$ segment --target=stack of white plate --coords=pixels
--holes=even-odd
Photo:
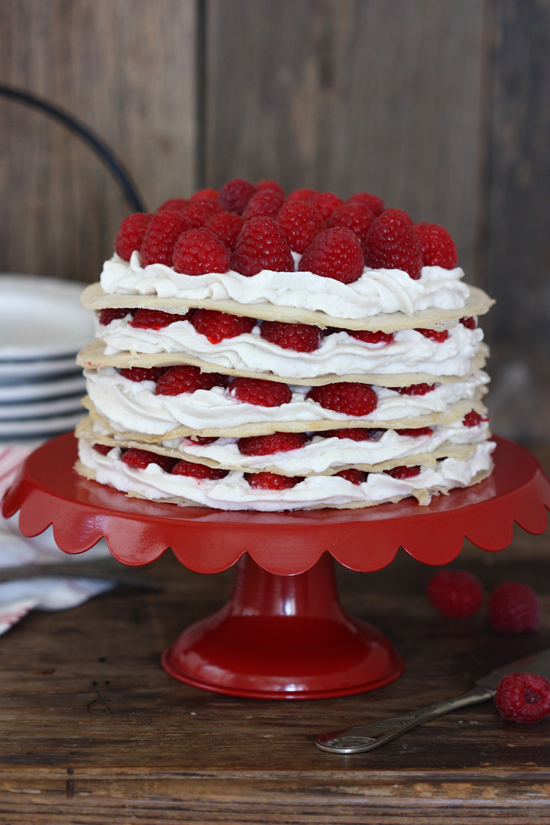
[[[75,360],[78,351],[94,339],[93,324],[88,313],[81,308],[79,301],[82,290],[82,284],[56,279],[22,275],[0,275],[0,441],[42,439],[73,429],[84,414],[80,401],[84,393],[84,380]]]

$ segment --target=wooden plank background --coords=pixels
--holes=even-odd
[[[531,441],[550,441],[549,340],[550,200],[550,106],[550,0],[155,0],[4,0],[0,5],[0,81],[40,94],[75,114],[106,140],[133,175],[150,209],[170,196],[187,195],[199,185],[219,185],[231,177],[277,177],[287,189],[307,185],[345,195],[364,189],[380,193],[388,204],[407,209],[415,220],[430,220],[446,225],[456,240],[468,280],[486,288],[499,301],[484,324],[493,349],[491,407],[493,427],[502,434]],[[41,114],[0,97],[0,271],[31,272],[89,281],[96,280],[121,218],[129,211],[113,179],[85,145]]]

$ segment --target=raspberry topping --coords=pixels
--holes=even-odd
[[[288,244],[281,229],[273,219],[266,217],[260,217],[251,220],[244,225],[239,235],[231,260],[231,268],[236,271],[248,277],[255,275],[264,269],[279,272],[294,272],[294,261]]]
[[[201,199],[195,199],[184,209],[184,213],[188,221],[190,229],[204,226],[207,221],[216,214],[222,211],[220,204],[216,200],[205,198]]]
[[[122,462],[137,469],[144,469],[151,464],[156,464],[167,473],[171,472],[177,460],[168,456],[158,454],[144,450],[132,448],[126,451],[121,458]]]
[[[213,200],[217,201],[219,196],[219,192],[212,188],[207,188],[196,191],[190,198],[191,201],[207,199]]]
[[[349,415],[358,416],[365,416],[372,412],[377,406],[377,396],[372,387],[366,384],[346,382],[338,382],[322,386],[312,388],[307,395],[307,398],[317,402],[324,408]]]
[[[365,482],[367,478],[367,473],[354,468],[350,468],[338,472],[336,475],[345,479],[355,485],[359,485]]]
[[[436,224],[422,222],[414,226],[414,230],[420,242],[423,264],[426,266],[439,266],[446,269],[453,269],[458,264],[458,258],[456,246],[449,232],[444,228]]]
[[[425,427],[421,428],[413,428],[397,429],[396,431],[400,436],[409,437],[414,437],[412,438],[427,436],[433,434],[433,429],[430,427]]]
[[[377,218],[384,210],[384,202],[379,196],[372,194],[363,192],[361,193],[357,193],[353,195],[348,199],[347,203],[354,203],[358,202],[368,207]]]
[[[393,343],[395,337],[393,333],[386,333],[379,331],[373,332],[365,330],[351,331],[353,330],[346,330],[350,336],[365,343],[374,344],[382,343],[387,345]]]
[[[450,618],[467,618],[474,615],[480,608],[484,600],[484,591],[477,577],[466,571],[451,571],[443,570],[434,575],[429,582],[427,589],[427,596],[429,601],[441,615]]]
[[[291,389],[285,384],[260,379],[250,378],[238,378],[232,382],[230,389],[230,394],[239,401],[252,404],[257,406],[272,407],[277,407],[290,402],[292,397]]]
[[[336,208],[337,208],[343,205],[343,200],[331,192],[323,192],[311,196],[308,200],[309,203],[319,210],[325,220],[328,220]]]
[[[345,227],[338,227],[326,230],[317,236],[300,259],[299,266],[299,271],[309,271],[321,276],[331,278],[347,284],[355,281],[362,275],[364,264],[360,243],[355,235]]]
[[[220,240],[207,229],[203,228],[188,230],[181,234],[176,243],[173,254],[173,264],[176,272],[196,276],[214,272],[222,273],[229,271],[230,259],[229,252]]]
[[[301,448],[305,445],[308,439],[307,435],[303,433],[273,433],[267,435],[242,438],[238,440],[238,447],[241,454],[248,456],[258,456],[290,451]]]
[[[189,204],[189,200],[181,198],[173,198],[167,200],[158,207],[157,213],[167,211],[172,211],[177,212],[182,210]]]
[[[501,585],[494,590],[489,599],[488,606],[489,620],[493,629],[502,633],[518,634],[524,632],[530,632],[536,630],[540,622],[540,601],[532,588],[520,582],[509,581]]]
[[[460,323],[468,329],[473,330],[477,328],[476,318],[473,316],[469,317],[465,317],[460,319]]]
[[[103,444],[96,443],[92,445],[92,448],[99,453],[104,456],[106,455],[113,449],[112,446],[105,445]]]
[[[168,326],[179,321],[189,320],[192,315],[192,310],[190,310],[184,315],[174,314],[152,309],[142,308],[137,311],[134,317],[128,324],[134,328],[153,329],[157,330]]]
[[[302,201],[286,202],[279,212],[277,220],[291,249],[302,255],[312,242],[326,227],[325,221],[319,210],[310,204]]]
[[[198,463],[191,462],[184,460],[180,460],[175,465],[171,472],[172,475],[181,475],[193,477],[197,479],[218,480],[223,478],[228,475],[228,470],[217,469]]]
[[[256,320],[251,318],[236,316],[217,311],[211,310],[200,309],[194,315],[191,322],[196,331],[206,337],[211,344],[219,344],[222,340],[233,338],[244,333],[250,333],[255,326]]]
[[[143,242],[146,230],[152,216],[144,213],[134,213],[123,220],[118,230],[115,240],[115,251],[121,258],[128,261],[135,250],[139,251]]]
[[[416,331],[423,335],[423,336],[436,342],[442,343],[449,338],[449,334],[448,330],[442,330],[428,329],[418,328],[414,331]]]
[[[204,227],[218,238],[231,253],[234,250],[238,236],[242,228],[244,222],[241,216],[231,212],[222,211],[208,220]]]
[[[494,699],[498,712],[504,719],[520,723],[535,723],[550,714],[550,682],[545,677],[531,673],[513,673],[505,676],[498,685]]]
[[[312,352],[318,349],[321,341],[321,331],[317,326],[294,323],[286,323],[274,321],[272,322],[264,321],[261,327],[260,333],[262,338],[285,349],[290,349],[300,352]]]
[[[120,369],[120,374],[127,379],[135,382],[150,381],[157,382],[166,371],[167,367],[159,367],[149,368],[136,367],[132,368]]]
[[[375,219],[373,212],[364,204],[358,202],[345,204],[335,209],[327,222],[327,228],[339,226],[344,226],[351,230],[358,238],[362,245],[365,241],[368,233]]]
[[[154,215],[148,225],[140,251],[140,258],[142,267],[155,263],[172,266],[174,246],[180,234],[190,228],[184,214],[180,212],[164,211]]]
[[[257,190],[250,182],[237,178],[226,183],[219,194],[219,203],[223,210],[231,212],[235,212],[240,215],[243,213],[249,201]]]
[[[466,414],[462,420],[463,426],[468,427],[473,427],[478,425],[483,422],[488,421],[488,418],[482,417],[479,413],[472,409],[470,412]]]
[[[420,278],[422,265],[422,257],[420,243],[408,216],[400,210],[388,209],[383,212],[374,222],[367,236],[363,249],[367,266],[377,269],[399,269],[408,273],[411,278],[416,280]]]
[[[307,201],[313,196],[319,194],[318,190],[307,188],[301,188],[292,191],[288,196],[287,200],[291,202],[296,202]]]
[[[256,191],[269,190],[274,190],[280,193],[284,196],[284,191],[281,185],[277,181],[273,180],[263,180],[255,184]]]
[[[351,428],[349,429],[333,430],[325,435],[332,437],[336,437],[340,439],[349,439],[356,442],[369,441],[378,441],[385,431],[381,429],[371,429]]]
[[[176,366],[167,370],[160,378],[155,389],[155,395],[166,395],[173,396],[188,393],[193,393],[198,390],[209,390],[216,386],[225,386],[225,379],[221,375],[214,373],[202,373],[198,367],[190,366]]]
[[[134,310],[126,308],[106,308],[101,310],[99,317],[99,323],[105,327],[115,320],[121,319],[134,312]]]
[[[411,466],[401,465],[385,471],[384,472],[389,475],[393,478],[403,480],[414,477],[420,474],[421,470],[421,466]]]
[[[289,489],[293,487],[302,480],[301,478],[284,476],[268,472],[263,472],[255,474],[245,474],[245,478],[250,486],[257,489],[280,490]]]
[[[403,395],[416,396],[421,396],[426,394],[434,390],[436,385],[435,384],[419,383],[421,384],[416,384],[406,387],[394,388],[397,392]]]
[[[242,216],[244,221],[248,221],[256,217],[267,217],[276,218],[284,202],[284,194],[274,189],[265,189],[256,192],[250,200]]]

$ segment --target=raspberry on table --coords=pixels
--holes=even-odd
[[[539,598],[533,589],[521,582],[509,581],[496,588],[489,598],[488,605],[489,620],[492,628],[498,632],[514,634],[535,631],[539,625],[541,610]]]
[[[468,329],[472,330],[476,329],[477,325],[476,319],[473,315],[469,317],[465,317],[460,319],[460,323]]]
[[[428,436],[433,434],[433,429],[430,427],[425,427],[421,428],[410,428],[398,429],[394,431],[401,436],[408,437],[419,437]]]
[[[452,269],[456,267],[458,262],[458,258],[456,246],[449,232],[444,228],[436,224],[425,222],[415,224],[414,230],[420,242],[423,264],[425,266],[439,266],[446,269]]]
[[[222,273],[229,271],[230,261],[229,252],[220,240],[206,228],[199,228],[183,232],[178,238],[173,251],[173,265],[176,272],[196,276],[215,272]]]
[[[386,345],[392,344],[395,338],[394,333],[385,333],[381,331],[377,331],[373,332],[365,330],[345,330],[352,337],[365,343],[374,344],[382,343]]]
[[[222,340],[232,338],[245,333],[250,333],[254,327],[256,323],[255,319],[246,317],[237,316],[225,313],[219,311],[200,309],[193,316],[191,323],[197,332],[205,336],[211,344],[219,344]]]
[[[185,460],[179,460],[175,465],[171,471],[171,475],[181,475],[193,477],[197,479],[215,480],[219,480],[227,476],[229,471],[210,467],[199,463],[190,462]]]
[[[203,198],[201,199],[195,199],[190,202],[187,207],[183,210],[189,225],[189,229],[201,228],[213,216],[223,211],[217,200]]]
[[[156,383],[168,369],[165,367],[157,367],[149,368],[135,367],[133,368],[125,368],[120,370],[121,376],[127,379],[135,382],[152,381]]]
[[[273,180],[261,180],[254,185],[257,191],[267,190],[265,189],[274,190],[280,192],[284,197],[284,191],[281,185],[277,181]]]
[[[365,261],[366,265],[375,269],[399,269],[408,273],[411,278],[415,280],[420,279],[422,266],[422,256],[420,243],[409,217],[399,209],[387,209],[373,223],[363,246]]]
[[[480,608],[484,600],[484,592],[480,582],[477,577],[466,571],[450,570],[444,570],[435,574],[430,581],[427,588],[427,597],[434,608],[442,615],[449,618],[467,618],[474,615]]]
[[[219,191],[212,188],[204,188],[196,192],[191,196],[190,201],[200,200],[204,199],[208,199],[217,201],[219,197]]]
[[[359,202],[348,203],[336,208],[330,217],[327,221],[327,228],[332,228],[338,226],[345,226],[357,236],[362,245],[365,241],[368,233],[375,219],[375,215],[366,205]]]
[[[142,245],[144,237],[152,215],[144,213],[135,213],[122,220],[115,239],[115,252],[123,259],[129,261],[133,251],[139,251]]]
[[[181,198],[173,198],[165,201],[157,208],[156,212],[173,211],[177,212],[182,210],[189,204],[189,200]]]
[[[319,211],[312,205],[303,201],[288,201],[281,209],[278,215],[277,220],[291,249],[302,255],[312,242],[326,227],[325,220]]]
[[[531,724],[539,721],[550,714],[550,682],[544,677],[537,674],[523,672],[505,675],[497,687],[494,699],[498,712],[504,719],[515,722]]]
[[[142,308],[137,311],[134,317],[128,324],[134,328],[151,329],[157,330],[168,326],[176,322],[189,320],[194,312],[190,310],[184,315],[169,313],[153,309]]]
[[[323,408],[354,416],[366,416],[376,409],[378,400],[375,392],[371,386],[366,384],[349,382],[339,382],[313,388],[307,393],[307,398],[319,403]]]
[[[124,318],[128,315],[132,315],[135,310],[127,308],[105,308],[100,311],[99,318],[99,323],[104,326],[108,326],[112,321]]]
[[[415,331],[420,333],[425,337],[439,343],[443,342],[449,338],[449,330],[438,330],[432,329],[416,328]]]
[[[304,433],[277,433],[267,434],[269,435],[256,436],[241,438],[238,441],[238,448],[240,453],[247,456],[258,456],[290,451],[301,448],[308,442],[308,436]]]
[[[121,458],[122,462],[137,469],[144,469],[151,464],[156,464],[165,472],[170,473],[178,460],[168,456],[159,454],[144,450],[131,448],[124,453]]]
[[[347,428],[324,433],[328,437],[335,437],[341,439],[349,439],[356,442],[369,441],[378,441],[386,430],[374,428],[369,429],[355,428]]]
[[[355,234],[345,227],[337,227],[323,231],[318,235],[304,253],[299,263],[299,271],[310,271],[320,276],[334,279],[346,284],[356,281],[363,274],[364,262],[361,246]]]
[[[370,193],[363,192],[352,195],[348,200],[347,203],[361,203],[366,206],[371,210],[375,217],[378,217],[385,209],[383,200],[378,196]]]
[[[435,384],[419,383],[421,384],[415,384],[405,387],[394,388],[397,392],[403,395],[416,396],[422,396],[434,390],[436,386]]]
[[[224,211],[218,213],[208,220],[204,227],[221,240],[230,253],[234,250],[238,236],[244,223],[243,218],[235,213]]]
[[[262,472],[255,474],[245,473],[244,477],[251,488],[260,489],[280,490],[289,489],[293,487],[302,480],[301,478],[284,476],[268,472]]]
[[[336,208],[341,206],[345,203],[341,198],[330,192],[322,192],[312,195],[308,200],[309,203],[319,210],[325,220],[328,220]]]
[[[477,426],[483,422],[488,421],[488,418],[482,416],[474,410],[472,410],[463,417],[462,422],[463,426],[468,427],[472,427]]]
[[[260,333],[262,338],[285,349],[291,349],[298,352],[313,352],[319,348],[321,341],[321,331],[317,326],[295,323],[288,323],[273,321],[264,321],[261,327]]]
[[[187,219],[182,212],[164,211],[154,215],[149,222],[140,251],[140,257],[142,268],[155,263],[172,266],[174,247],[179,236],[189,228]]]
[[[401,465],[387,470],[383,472],[396,479],[403,480],[411,478],[416,476],[421,473],[421,467],[416,465],[414,466]]]
[[[112,446],[96,443],[95,442],[92,446],[93,449],[102,455],[105,456],[114,448]]]
[[[254,194],[248,203],[242,216],[244,221],[250,220],[256,217],[267,217],[276,218],[284,202],[284,194],[274,189],[264,189]]]
[[[364,472],[354,468],[350,468],[337,472],[336,475],[345,479],[355,485],[359,486],[367,480],[368,474]]]
[[[230,395],[242,402],[265,407],[277,407],[290,402],[292,398],[292,394],[290,388],[285,384],[261,379],[251,378],[237,378],[232,383],[230,387]]]
[[[242,275],[250,277],[264,270],[269,270],[277,272],[294,272],[294,260],[289,246],[281,229],[273,219],[268,217],[258,217],[245,223],[238,237],[234,251],[231,257],[231,268]]]
[[[249,201],[257,190],[250,182],[237,178],[226,183],[220,191],[218,201],[224,211],[235,212],[240,215],[243,213]]]
[[[192,366],[177,366],[167,369],[160,378],[155,389],[155,395],[165,395],[174,396],[186,393],[193,393],[198,390],[210,390],[215,387],[225,387],[225,378],[217,373],[203,373],[198,367]]]
[[[295,202],[308,201],[311,196],[319,194],[318,190],[313,189],[309,188],[300,188],[292,191],[288,196],[286,201]]]

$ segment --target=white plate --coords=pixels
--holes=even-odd
[[[78,301],[85,285],[60,279],[21,275],[0,275],[0,360],[11,361],[22,359],[35,359],[56,357],[75,353],[93,340],[94,334],[92,313],[83,309]]]
[[[48,360],[10,362],[0,363],[0,385],[10,385],[27,383],[27,379],[40,378],[55,375],[64,375],[68,378],[71,373],[73,378],[76,374],[81,374],[81,368],[77,367],[76,362],[76,353],[68,358],[61,358]]]
[[[78,412],[81,407],[80,402],[82,396],[74,396],[74,397],[41,401],[37,403],[27,402],[19,404],[4,404],[0,405],[0,420],[16,422],[21,419],[36,419]]]
[[[24,421],[8,422],[0,421],[0,438],[24,438],[44,436],[66,432],[74,429],[74,428],[86,413],[82,408],[79,413],[71,415]]]
[[[39,383],[28,383],[3,386],[0,385],[0,404],[7,403],[12,403],[52,398],[53,399],[85,392],[85,379],[80,373],[74,377],[43,381]]]

